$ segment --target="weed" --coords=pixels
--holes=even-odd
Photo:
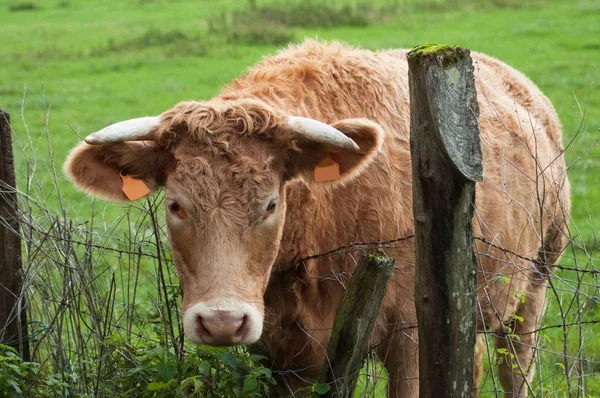
[[[252,45],[283,45],[293,40],[295,34],[284,27],[277,25],[266,25],[260,26],[253,24],[251,25],[235,25],[226,30],[227,43],[232,43]]]
[[[313,28],[317,27],[328,28],[347,26],[364,27],[370,24],[372,16],[377,8],[366,1],[354,6],[349,5],[339,6],[312,1],[280,5],[270,5],[258,7],[254,2],[249,9],[234,11],[230,14],[223,12],[216,19],[209,22],[209,31],[215,34],[224,34],[229,44],[264,45],[283,45],[293,40],[295,32],[289,28]]]
[[[355,6],[349,5],[337,6],[326,3],[310,1],[289,4],[284,7],[280,6],[267,6],[255,9],[255,18],[264,21],[268,21],[285,26],[295,27],[310,28],[320,27],[329,28],[344,26],[354,26],[363,27],[369,25],[371,22],[370,14],[378,8],[367,2],[362,2]]]
[[[139,51],[145,49],[157,47],[163,48],[168,55],[182,54],[195,55],[204,55],[208,52],[206,42],[203,37],[193,36],[188,35],[177,29],[168,30],[164,31],[159,28],[153,27],[149,27],[141,34],[127,40],[119,41],[113,38],[109,38],[106,45],[100,46],[91,50],[91,56],[100,57],[110,54],[123,53],[131,51]]]
[[[38,10],[41,8],[39,6],[34,3],[28,2],[24,2],[26,3],[16,3],[8,6],[9,10],[9,11],[13,12],[26,11],[33,11]]]

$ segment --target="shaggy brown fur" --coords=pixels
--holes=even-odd
[[[171,215],[167,217],[174,256],[185,295],[183,310],[197,301],[220,296],[226,283],[234,286],[233,292],[266,312],[262,340],[281,368],[295,370],[287,381],[294,387],[316,380],[324,357],[336,308],[357,261],[351,254],[301,261],[306,256],[327,251],[351,242],[388,240],[413,234],[411,175],[409,147],[409,104],[406,50],[371,52],[339,44],[308,40],[268,58],[229,85],[218,97],[206,102],[184,102],[165,112],[154,143],[125,143],[91,147],[82,143],[68,159],[65,169],[78,186],[104,198],[124,201],[117,172],[124,169],[155,187],[166,185],[166,202],[179,201],[192,223]],[[550,102],[526,77],[504,64],[481,54],[473,53],[479,102],[485,177],[477,188],[475,234],[522,256],[556,262],[565,243],[565,220],[569,211],[569,189],[562,152],[560,123]],[[515,333],[528,333],[536,328],[543,313],[547,276],[527,261],[476,240],[478,254],[479,327],[503,334],[514,313],[525,319],[512,326]],[[417,334],[414,301],[414,251],[410,245],[389,249],[399,268],[391,279],[372,339],[388,372],[390,397],[418,396]],[[340,151],[331,154],[342,166],[342,181],[320,185],[312,180],[312,169],[332,149],[299,139],[284,123],[289,115],[308,117],[332,124],[357,142],[362,150],[357,154]],[[521,334],[521,342],[500,338],[496,342],[517,355],[514,360],[503,363],[498,371],[505,392],[525,395],[529,381],[520,374],[531,374],[535,333]],[[277,195],[276,226],[258,227],[266,201]],[[514,292],[525,292],[527,299],[522,303]],[[515,362],[522,373],[510,369]]]

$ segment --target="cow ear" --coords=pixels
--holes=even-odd
[[[351,139],[358,145],[359,149],[355,151],[313,141],[299,139],[291,152],[287,167],[289,176],[300,178],[311,185],[325,186],[348,182],[364,170],[376,156],[381,149],[384,138],[384,132],[380,125],[368,119],[345,119],[331,124],[331,126]],[[339,174],[336,172],[339,166]]]
[[[172,160],[171,154],[162,148],[157,147],[155,143],[150,141],[124,142],[101,145],[89,145],[84,142],[75,147],[67,158],[63,169],[68,178],[80,189],[95,197],[114,202],[130,202],[129,198],[124,191],[124,182],[123,175],[130,179],[129,183],[134,183],[133,192],[129,191],[126,181],[125,189],[133,199],[160,188],[164,183],[166,170]]]

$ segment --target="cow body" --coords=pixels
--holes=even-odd
[[[261,340],[281,369],[295,370],[287,380],[292,389],[317,380],[325,355],[335,312],[357,262],[358,252],[303,260],[307,256],[326,252],[352,242],[375,242],[410,236],[414,233],[409,140],[409,115],[408,68],[405,50],[372,52],[343,45],[309,40],[266,59],[227,86],[220,95],[205,103],[182,103],[161,115],[161,125],[154,129],[156,146],[151,153],[162,158],[162,172],[150,177],[140,174],[152,188],[165,185],[169,203],[169,192],[186,190],[194,216],[203,220],[201,228],[180,227],[167,218],[174,254],[185,296],[184,313],[207,319],[207,303],[234,303],[250,291],[264,293],[264,303],[259,298],[247,299],[256,312],[265,312]],[[504,325],[512,322],[514,314],[524,319],[512,325],[521,342],[498,338],[496,344],[510,349],[521,372],[511,370],[512,361],[500,365],[500,379],[506,392],[525,395],[531,368],[536,329],[543,313],[548,268],[537,266],[527,258],[550,264],[556,262],[565,243],[565,224],[570,206],[559,120],[550,102],[526,77],[504,64],[482,54],[472,53],[480,111],[481,140],[484,160],[484,180],[477,185],[474,233],[492,245],[476,239],[478,278],[478,329],[505,333]],[[390,397],[418,395],[418,341],[414,300],[415,264],[413,240],[385,248],[398,267],[391,277],[371,341],[389,373]],[[294,154],[277,161],[282,145],[272,146],[289,132],[280,126],[281,115],[298,115],[330,124],[354,139],[361,148],[371,148],[352,133],[358,126],[337,121],[367,119],[381,127],[380,138],[372,140],[372,161],[356,166],[357,171],[337,184],[312,182],[309,175],[317,160],[297,162]],[[276,224],[271,232],[244,232],[244,216],[230,218],[242,210],[236,199],[250,210],[255,196],[264,202],[279,191]],[[94,183],[81,183],[76,164],[93,147],[76,150],[68,162],[69,175],[83,188],[95,192]],[[107,155],[98,151],[96,162],[135,169],[134,159],[112,160],[125,155]],[[219,279],[228,278],[235,286],[234,292],[218,293]],[[184,247],[189,240],[220,242],[214,247],[200,242],[197,254]],[[256,186],[233,187],[239,172],[255,182]],[[190,264],[208,263],[229,264],[216,271]],[[207,332],[223,333],[221,312],[217,326],[210,324]],[[314,151],[311,147],[292,148],[298,153]],[[192,180],[199,182],[192,192],[188,186]],[[257,186],[270,186],[258,195]],[[268,136],[268,148],[261,142]],[[220,195],[208,197],[215,189]]]
[[[231,85],[222,96],[227,99],[250,95],[286,109],[289,114],[301,114],[327,122],[353,117],[364,117],[379,123],[387,134],[381,153],[372,165],[352,182],[332,190],[311,189],[301,181],[287,185],[287,210],[283,236],[265,299],[267,311],[263,340],[283,368],[299,370],[304,379],[315,381],[323,361],[336,309],[344,291],[344,284],[356,265],[356,255],[335,256],[299,262],[311,254],[324,253],[352,242],[375,242],[410,236],[414,233],[410,164],[408,68],[405,51],[401,50],[374,53],[335,45],[327,46],[311,42],[268,59]],[[543,236],[549,246],[548,253],[559,253],[564,243],[564,218],[569,208],[569,189],[564,173],[560,123],[550,103],[529,80],[511,68],[485,55],[472,53],[481,113],[480,122],[485,178],[477,187],[474,234],[524,257],[537,259]],[[514,314],[527,312],[526,326],[538,324],[545,294],[545,282],[534,265],[477,241],[480,297],[479,330],[486,328],[496,330]],[[397,396],[406,396],[417,391],[417,337],[414,301],[415,260],[413,246],[385,251],[395,258],[399,270],[394,273],[381,309],[373,339],[374,344],[389,340],[379,348],[379,357],[387,364],[391,379],[410,379],[397,387]],[[522,292],[529,298],[520,306],[520,295],[513,292]],[[503,374],[508,385],[512,384],[513,375]]]

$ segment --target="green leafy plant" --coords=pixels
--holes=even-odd
[[[16,350],[11,347],[4,345],[0,345],[0,396],[5,397],[20,397],[27,396],[31,397],[64,396],[69,389],[71,379],[69,376],[65,377],[60,374],[51,374],[45,371],[39,363],[22,361]]]

